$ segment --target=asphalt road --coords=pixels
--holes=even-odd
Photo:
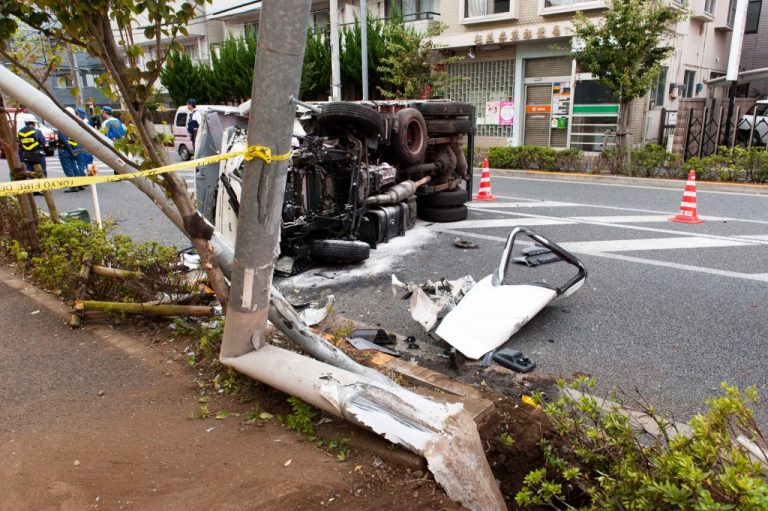
[[[677,212],[684,183],[671,187],[648,184],[632,185],[576,180],[559,181],[537,176],[503,176],[497,173],[491,178],[496,202],[471,202],[468,222],[449,224],[420,223],[405,236],[380,246],[363,266],[313,269],[300,276],[277,281],[292,301],[313,301],[334,293],[337,310],[346,316],[428,341],[421,327],[410,318],[406,303],[391,293],[390,280],[393,273],[401,280],[418,282],[471,275],[478,280],[497,267],[504,242],[513,225],[526,225],[575,253],[590,271],[586,284],[575,295],[555,300],[512,337],[508,345],[522,351],[537,363],[537,375],[568,376],[578,372],[595,375],[603,392],[618,387],[630,393],[637,389],[661,410],[683,420],[701,410],[706,399],[718,393],[721,380],[741,386],[756,385],[762,396],[768,397],[768,357],[764,356],[768,335],[768,196],[705,190],[701,185],[698,191],[699,214],[708,221],[694,226],[666,221]],[[154,239],[182,247],[187,243],[141,193],[126,182],[98,186],[103,215],[118,222],[117,230],[143,241]],[[562,262],[533,270],[514,266],[513,280],[526,283],[546,276],[551,283],[565,275]],[[53,192],[61,210],[92,206],[89,192],[69,193]],[[480,244],[478,250],[456,248],[452,242],[457,236]],[[763,403],[756,408],[762,424],[768,423],[768,407]],[[56,175],[55,158],[48,158],[50,175]]]

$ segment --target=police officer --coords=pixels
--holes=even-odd
[[[196,108],[196,100],[192,98],[187,100],[187,108],[189,112],[187,127],[188,132],[191,139],[193,154],[195,149],[195,142],[198,130],[201,124],[201,114]]]
[[[77,155],[76,151],[80,151],[79,144],[73,139],[68,137],[61,129],[58,134],[59,151],[59,158],[64,172],[67,177],[76,177],[85,176],[84,171],[81,175],[77,162]],[[64,193],[76,192],[85,188],[74,186],[68,188]]]
[[[45,165],[45,139],[41,131],[35,127],[36,123],[32,120],[27,120],[23,128],[18,133],[19,153],[21,161],[25,163],[28,171],[35,172],[47,177],[47,173]]]

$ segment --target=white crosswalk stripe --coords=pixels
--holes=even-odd
[[[768,234],[751,234],[725,235],[680,229],[678,225],[668,222],[675,212],[664,213],[650,210],[645,214],[635,214],[621,215],[620,212],[642,213],[646,211],[637,209],[553,201],[537,201],[517,197],[488,203],[471,202],[467,204],[471,215],[467,220],[445,224],[427,224],[427,228],[447,234],[501,243],[506,242],[506,235],[485,234],[492,229],[511,229],[516,226],[539,227],[573,226],[571,232],[578,232],[578,225],[605,227],[600,233],[612,233],[616,229],[620,229],[624,235],[616,239],[590,239],[581,241],[561,240],[554,240],[562,247],[576,254],[600,257],[636,264],[644,264],[720,276],[763,282],[768,281],[768,274],[738,272],[654,259],[653,253],[657,251],[765,247],[768,243]],[[530,208],[566,208],[571,215],[580,209],[588,214],[590,209],[615,210],[617,215],[589,215],[559,216],[549,211],[544,214],[535,214]],[[743,225],[756,227],[764,232],[768,222],[757,220],[745,220],[715,217],[703,217],[711,221],[739,222]],[[627,237],[626,232],[655,233],[655,237]],[[624,255],[628,252],[637,252],[648,255],[643,257]]]

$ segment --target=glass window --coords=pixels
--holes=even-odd
[[[250,35],[254,37],[258,37],[259,27],[259,22],[250,22],[244,24],[244,33]]]
[[[664,100],[666,93],[666,84],[668,67],[662,67],[654,85],[651,90],[651,101],[649,107],[650,108],[664,107]]]
[[[469,18],[489,16],[510,13],[512,6],[511,0],[464,0],[464,17]]]
[[[736,0],[730,0],[727,20],[727,24],[731,27],[733,27],[736,11]]]
[[[756,33],[758,30],[761,11],[762,0],[750,0],[748,4],[747,14],[745,28],[745,33]]]
[[[73,87],[74,85],[72,78],[68,75],[53,76],[53,87],[57,89],[68,89]]]
[[[324,10],[320,11],[311,12],[310,23],[311,27],[322,29],[328,27],[330,24],[330,19],[329,10]]]
[[[425,19],[433,19],[434,15],[433,11],[434,9],[433,0],[387,0],[385,7],[385,17],[392,17],[398,11],[403,17],[405,21],[411,21]]]
[[[596,0],[545,0],[545,8],[562,8],[571,7],[578,8],[579,4],[590,3],[595,3]]]
[[[714,15],[716,4],[716,0],[705,0],[704,11],[706,13],[712,15]]]
[[[608,90],[597,80],[582,80],[577,83],[574,94],[574,104],[586,105],[597,104],[616,104],[618,102],[609,90]]]
[[[694,97],[694,91],[696,75],[696,72],[692,70],[687,70],[684,72],[683,91],[683,97]]]
[[[176,117],[176,121],[175,125],[179,127],[186,127],[187,125],[187,113],[185,112],[180,112],[182,113],[178,113]]]

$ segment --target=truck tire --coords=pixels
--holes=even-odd
[[[425,118],[430,117],[439,117],[441,116],[448,117],[472,116],[473,107],[471,104],[458,102],[432,101],[425,102],[412,105],[419,110]]]
[[[460,189],[449,191],[444,191],[428,195],[424,195],[418,196],[418,205],[419,211],[422,207],[433,208],[450,208],[464,205],[468,200],[468,195],[466,190]]]
[[[361,241],[333,240],[313,240],[309,246],[309,252],[311,257],[316,260],[323,262],[359,262],[368,259],[370,252],[370,245]]]
[[[474,126],[471,119],[465,119],[459,118],[457,119],[426,119],[427,129],[430,135],[450,135],[470,132]]]
[[[422,207],[418,207],[418,215],[422,220],[434,222],[453,222],[465,220],[468,215],[468,208],[464,205],[450,208]]]
[[[413,108],[406,108],[397,112],[395,116],[399,124],[399,128],[397,132],[392,134],[392,144],[394,153],[398,161],[404,166],[411,166],[419,164],[423,162],[427,151],[427,126],[423,116],[419,111]]]
[[[364,105],[348,102],[332,102],[322,106],[317,118],[317,126],[321,136],[337,136],[346,134],[349,129],[360,131],[370,138],[376,138],[381,134],[384,128],[384,119],[377,111]]]

